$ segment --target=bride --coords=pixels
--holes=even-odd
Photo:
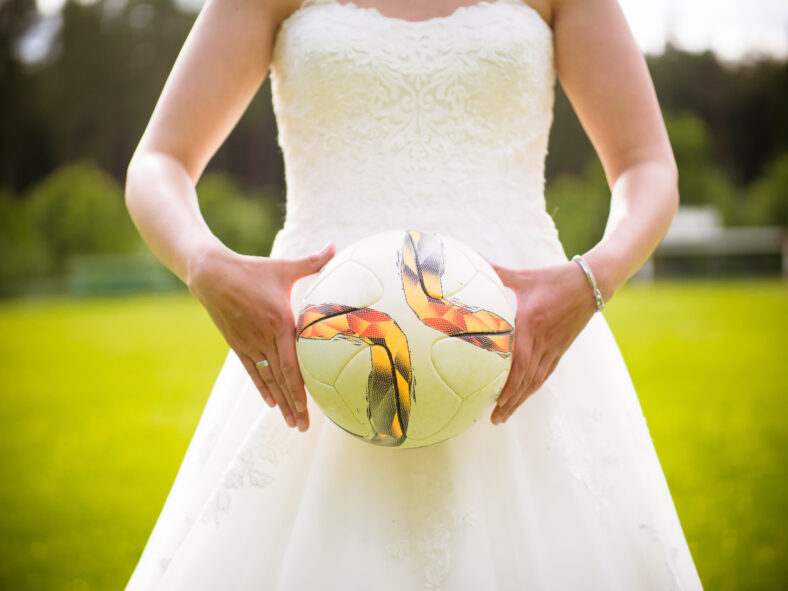
[[[148,245],[204,305],[230,349],[162,511],[129,583],[128,589],[701,589],[701,585],[628,371],[601,311],[618,289],[649,257],[667,230],[678,204],[677,170],[648,71],[615,0],[362,0],[207,0],[184,45],[128,168],[126,199],[131,216]],[[495,404],[465,433],[433,446],[406,450],[384,449],[353,439],[326,418],[305,390],[296,359],[294,311],[311,278],[339,249],[366,235],[402,227],[441,232],[462,239],[491,262],[517,305],[512,370]],[[268,258],[229,251],[210,231],[200,213],[194,185],[269,73],[287,184],[287,213]],[[610,213],[603,239],[571,261],[565,254],[544,204],[544,166],[557,76],[602,161],[611,190]]]

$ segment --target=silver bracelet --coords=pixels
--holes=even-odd
[[[597,285],[595,278],[591,269],[583,258],[579,255],[576,255],[571,259],[575,262],[582,268],[594,292],[594,297],[597,308],[597,310],[601,312],[605,305],[602,295]]]

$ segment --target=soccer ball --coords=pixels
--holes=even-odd
[[[383,232],[364,238],[339,251],[315,277],[302,299],[298,321],[296,347],[298,361],[306,388],[325,414],[337,425],[354,436],[376,445],[405,448],[432,445],[465,431],[500,394],[511,367],[513,342],[514,310],[495,271],[476,251],[450,236],[412,230]]]

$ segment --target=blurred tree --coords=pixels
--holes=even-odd
[[[168,75],[194,21],[195,14],[181,9],[171,0],[106,0],[90,3],[67,0],[61,12],[62,23],[44,63],[27,68],[33,73],[34,85],[27,92],[25,110],[36,113],[49,135],[49,147],[56,165],[92,158],[121,183],[129,160],[145,128]],[[270,98],[270,78],[264,84],[231,134],[209,164],[205,171],[225,171],[237,176],[246,184],[283,186],[282,158],[276,140],[276,127]]]
[[[131,253],[150,254],[132,222],[125,207],[121,188],[115,180],[91,162],[81,162],[63,167],[33,187],[25,200],[16,199],[10,192],[0,190],[0,286],[0,295],[22,294],[27,287],[36,290],[61,290],[63,286],[39,281],[47,277],[62,279],[73,271],[72,265],[80,255],[91,255]],[[229,175],[222,173],[207,173],[197,186],[200,208],[211,230],[230,248],[242,254],[265,256],[269,254],[276,233],[282,222],[282,210],[276,187],[253,191],[245,191]],[[92,277],[117,283],[124,273],[158,273],[160,265],[144,257],[129,259],[83,259],[77,270]],[[146,284],[139,278],[125,282]],[[112,270],[123,262],[126,266]]]
[[[766,162],[788,149],[788,67],[788,61],[764,57],[733,64],[724,64],[711,52],[691,53],[668,44],[664,54],[646,57],[665,118],[677,113],[692,112],[701,119],[707,129],[709,157],[723,167],[732,182],[742,185],[749,183],[761,173]],[[581,174],[588,159],[594,156],[593,150],[562,88],[556,84],[554,118],[547,161],[546,174],[548,179],[561,174]]]
[[[27,279],[31,276],[43,274],[46,270],[46,264],[47,258],[44,244],[37,240],[30,221],[27,209],[27,203],[17,199],[8,191],[0,190],[0,258],[0,295],[11,295],[23,292],[27,286]]]
[[[675,156],[679,166],[679,185],[680,201],[682,205],[712,204],[720,209],[726,222],[735,223],[741,214],[740,204],[743,191],[731,181],[726,172],[715,163],[712,155],[710,134],[704,121],[694,113],[685,112],[679,115],[666,115],[666,124]]]
[[[545,165],[545,175],[548,180],[561,175],[582,175],[589,160],[597,158],[592,145],[580,123],[567,96],[559,83],[556,82],[553,120],[550,132],[549,147]]]
[[[52,133],[52,149],[58,163],[69,163],[90,157],[119,181],[125,177],[126,168],[176,56],[193,21],[193,15],[181,11],[169,0],[139,0],[87,3],[67,0],[62,10],[62,24],[51,48],[48,62],[37,74],[37,106]]]
[[[93,163],[85,162],[61,168],[32,189],[28,198],[28,214],[35,241],[44,247],[46,254],[44,268],[48,273],[60,274],[64,272],[68,259],[74,255],[85,254],[123,253],[143,250],[144,246],[126,210],[120,186],[108,175]]]
[[[561,241],[567,256],[585,252],[601,239],[609,210],[610,192],[602,166],[598,159],[593,158],[588,160],[582,175],[562,175],[555,178],[547,185],[545,194],[548,213],[552,216],[558,230]]]
[[[251,102],[243,116],[221,148],[216,153],[206,169],[213,172],[221,171],[229,173],[247,186],[265,186],[278,189],[276,193],[277,200],[283,205],[285,200],[284,166],[281,151],[277,141],[277,128],[272,106],[270,77],[267,76],[258,93]]]
[[[201,212],[212,232],[228,247],[242,254],[264,256],[269,254],[276,232],[282,225],[281,210],[275,191],[244,192],[230,176],[223,173],[211,173],[204,176],[198,184],[197,191]]]
[[[709,145],[711,158],[724,167],[733,182],[744,184],[751,182],[761,171],[764,164],[780,152],[788,149],[788,77],[788,60],[765,58],[724,65],[712,52],[690,53],[669,45],[662,55],[649,57],[648,63],[663,112],[693,112],[706,123],[711,140]]]
[[[51,164],[51,157],[48,147],[48,136],[44,125],[30,108],[30,99],[36,93],[29,72],[23,67],[18,50],[22,38],[35,23],[38,17],[34,0],[0,0],[0,186],[12,190],[25,185],[42,176]]]
[[[747,195],[747,212],[746,223],[754,225],[778,225],[788,229],[788,150],[779,155],[767,166],[764,174],[750,186]]]

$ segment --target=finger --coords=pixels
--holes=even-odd
[[[515,368],[513,363],[513,367],[504,387],[496,401],[496,407],[499,409],[504,408],[508,403],[517,393],[522,387],[525,371],[523,365],[519,364]]]
[[[543,351],[543,346],[542,341],[538,337],[534,336],[531,342],[531,356],[528,361],[528,365],[525,369],[525,374],[523,380],[523,387],[526,391],[530,388],[545,354]],[[536,330],[534,334],[538,334]]]
[[[304,384],[298,363],[297,354],[295,346],[295,337],[294,333],[288,332],[276,338],[277,349],[280,359],[281,368],[288,388],[293,398],[294,406],[295,410],[300,413],[305,412],[307,408],[306,394],[304,388]]]
[[[298,414],[295,407],[295,402],[293,399],[293,394],[287,384],[287,380],[285,380],[285,375],[282,369],[282,359],[279,353],[279,349],[276,343],[276,339],[275,337],[272,352],[272,357],[276,358],[276,363],[272,360],[268,359],[271,363],[269,369],[273,372],[276,383],[284,396],[294,420]]]
[[[528,376],[526,375],[517,391],[516,395],[512,396],[509,400],[505,402],[501,409],[501,413],[503,416],[503,421],[518,406],[525,400],[530,393],[530,385],[533,380],[528,381]],[[542,355],[537,362],[530,360],[530,367],[535,367],[534,373],[536,372],[543,361],[545,357]]]
[[[500,269],[503,273],[507,270],[505,268],[499,265],[493,261],[489,259],[489,258],[479,251],[477,251],[477,254],[479,254],[497,273]]]
[[[547,376],[547,372],[552,361],[546,354],[540,362],[535,372],[532,380],[527,389],[528,396],[540,388]]]
[[[291,427],[296,427],[295,413],[287,392],[283,386],[284,382],[280,368],[280,361],[275,347],[270,347],[264,355],[269,362],[269,366],[258,369],[259,373],[273,394],[288,425]],[[277,372],[279,372],[279,376],[277,379]]]
[[[515,270],[505,267],[499,265],[490,261],[488,261],[493,269],[499,277],[503,284],[510,287],[513,285],[515,277]]]
[[[535,390],[541,387],[552,374],[554,371],[560,359],[560,356],[556,356],[547,368],[544,373],[540,381],[539,386]]]
[[[261,358],[267,359],[269,363],[265,368],[258,368],[261,375],[271,390],[278,388],[281,392],[288,408],[294,413],[294,408],[290,401],[290,398],[286,383],[282,374],[280,366],[280,359],[277,350],[275,337],[264,340],[262,346],[267,352],[261,354]]]
[[[291,273],[291,278],[295,279],[319,272],[326,263],[334,256],[336,248],[333,242],[328,242],[320,251],[303,257],[292,259],[285,259],[291,264],[288,266]]]
[[[238,353],[238,356],[261,395],[270,408],[276,405],[275,400],[270,390],[262,379],[254,362],[250,357],[242,353]]]
[[[529,394],[528,390],[522,388],[518,393],[518,395],[511,401],[509,405],[501,410],[501,415],[499,421],[501,423],[505,422],[518,407],[528,398]]]
[[[505,422],[523,402],[529,398],[542,384],[546,378],[547,370],[551,363],[550,359],[545,355],[541,359],[536,371],[535,378],[527,388],[523,389],[522,393],[515,404],[511,405],[505,409],[504,413],[503,422]]]
[[[495,269],[495,267],[498,265],[492,261],[485,255],[479,251],[477,251],[477,254],[488,263],[488,264]]]
[[[308,416],[306,410],[306,397],[302,377],[299,369],[296,355],[294,334],[287,332],[284,335],[278,336],[276,340],[281,369],[289,392],[292,398],[293,408],[296,414],[296,419],[300,431],[305,431],[308,426]]]
[[[521,398],[523,398],[525,391],[521,383],[510,397],[506,405],[496,407],[491,417],[494,424],[502,423],[506,418],[510,409],[516,406]]]
[[[547,375],[545,379],[549,378],[555,370],[562,356],[558,356],[553,362],[550,367],[547,373]]]
[[[517,270],[507,267],[499,265],[491,261],[482,255],[496,273],[501,281],[504,285],[513,289],[520,283],[521,277]]]
[[[512,364],[509,377],[502,391],[497,400],[497,405],[501,407],[505,406],[516,392],[520,390],[527,375],[529,366],[532,362],[530,356],[533,351],[533,339],[522,332],[515,337],[515,348],[514,353],[515,357]]]
[[[508,405],[512,403],[512,401],[518,399],[522,392],[523,388],[522,376],[511,388],[507,396],[506,401],[497,405],[491,415],[492,424],[497,424],[504,419]]]

